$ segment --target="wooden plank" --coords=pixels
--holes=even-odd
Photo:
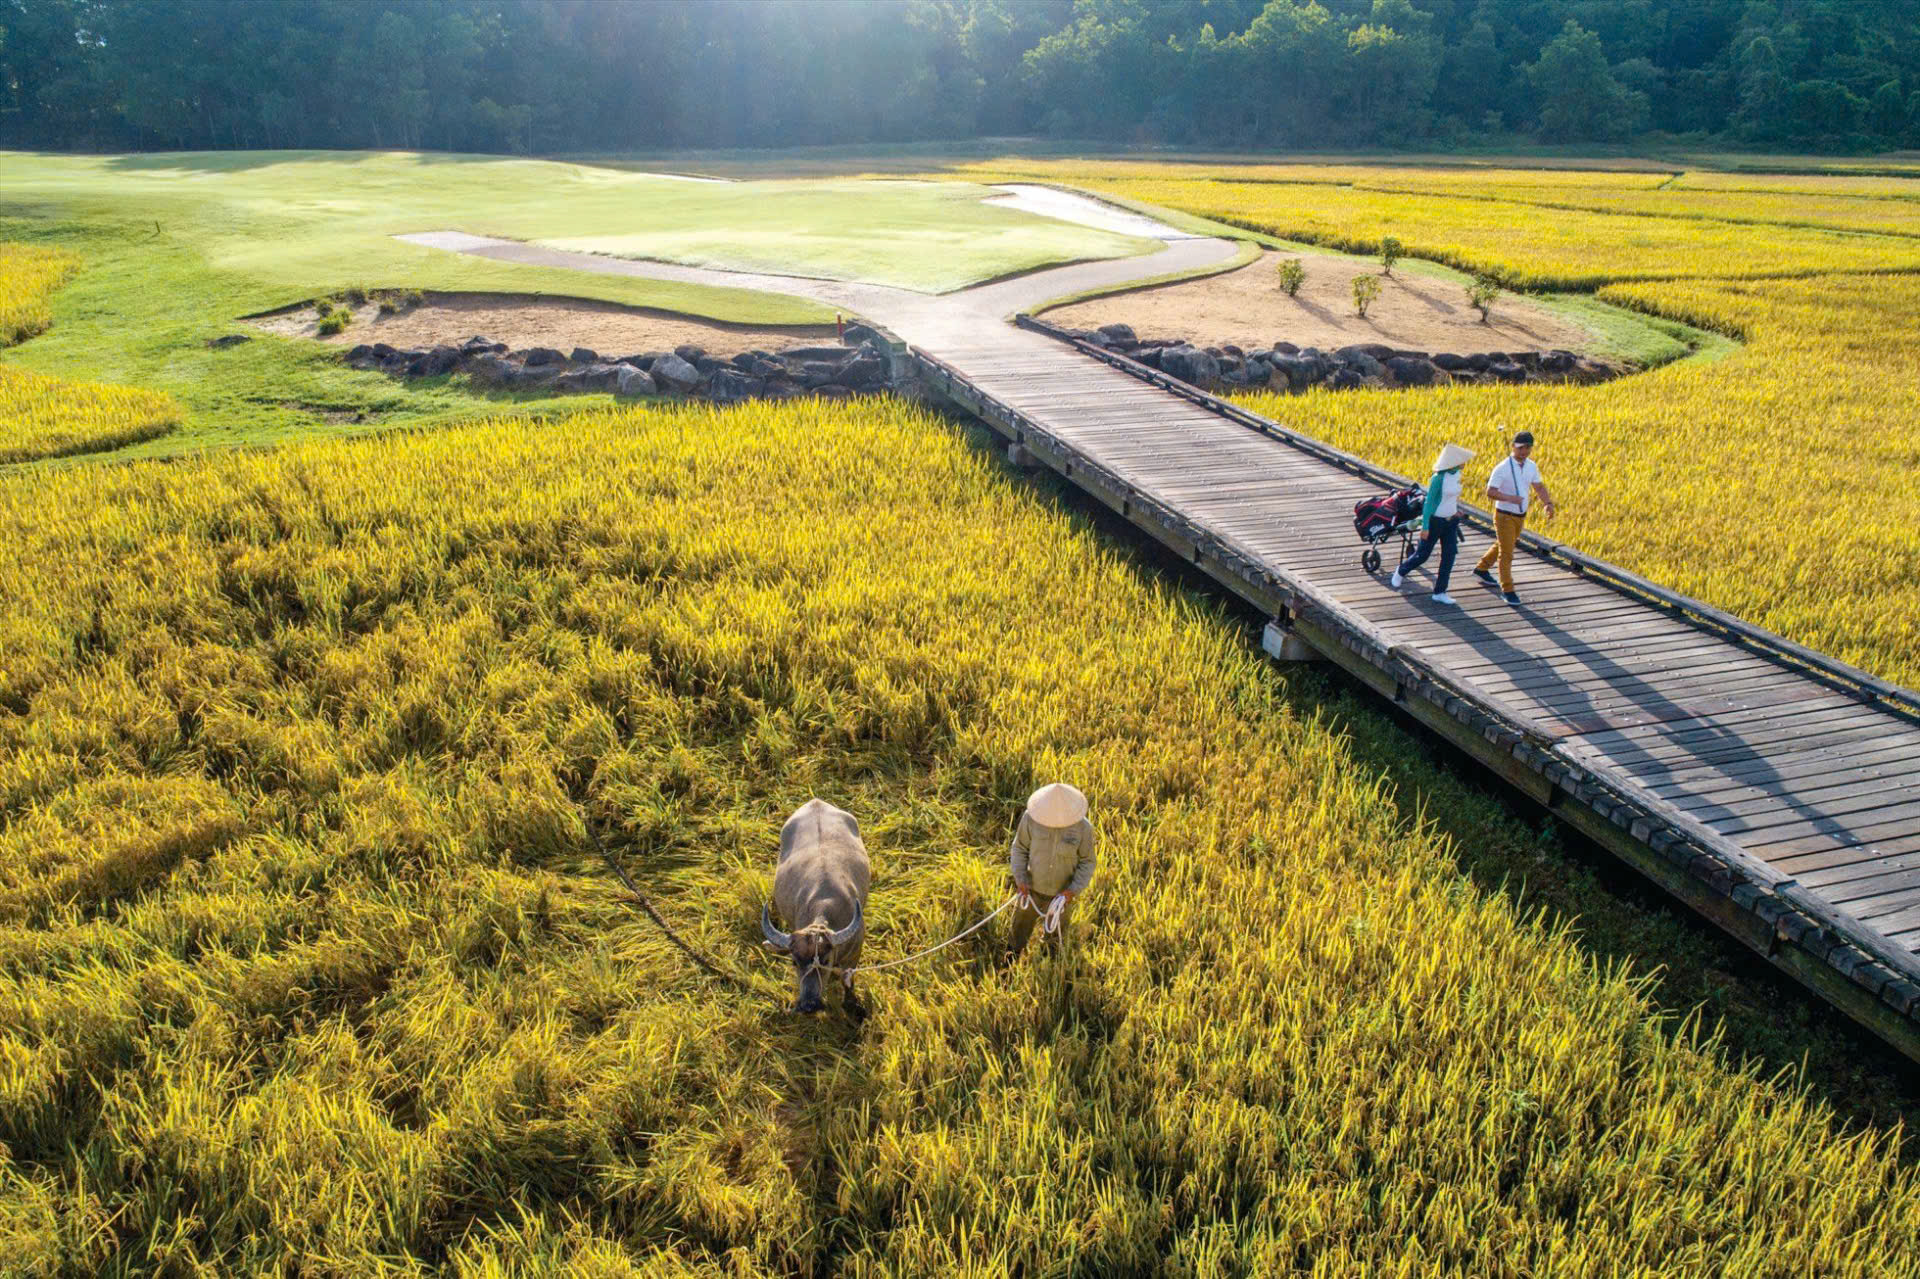
[[[1807,854],[1773,863],[1776,868],[1813,888],[1846,885],[1858,880],[1910,871],[1920,871],[1920,850],[1903,853],[1887,854],[1864,848],[1817,854]]]
[[[1843,880],[1820,887],[1820,895],[1835,905],[1847,907],[1847,914],[1856,914],[1865,921],[1875,917],[1856,910],[1852,903],[1859,903],[1863,910],[1874,907],[1865,904],[1892,898],[1901,901],[1920,901],[1920,867],[1905,870],[1891,870],[1877,876],[1865,876],[1859,880]]]
[[[1693,786],[1708,783],[1758,790],[1782,781],[1817,783],[1828,775],[1886,779],[1896,784],[1920,785],[1913,782],[1916,771],[1920,771],[1920,742],[1903,741],[1876,750],[1855,748],[1835,750],[1771,751],[1717,765],[1674,768],[1659,780],[1648,783],[1648,789],[1655,794],[1683,791]]]

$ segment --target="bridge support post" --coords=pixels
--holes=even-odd
[[[1016,468],[1030,469],[1038,465],[1038,460],[1024,444],[1014,442],[1007,445],[1006,455],[1008,463]]]
[[[1271,621],[1265,625],[1262,635],[1262,649],[1278,662],[1307,662],[1324,660],[1321,654],[1309,645],[1290,629]]]

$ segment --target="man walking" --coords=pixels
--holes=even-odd
[[[1070,784],[1055,782],[1033,792],[1022,815],[1010,849],[1010,868],[1018,897],[1007,955],[1009,960],[1027,946],[1035,922],[1044,920],[1045,929],[1064,950],[1066,911],[1073,900],[1085,892],[1096,870],[1093,829],[1087,818],[1088,804],[1084,794]]]
[[[1530,458],[1534,438],[1530,432],[1522,431],[1514,435],[1510,455],[1494,467],[1486,488],[1487,497],[1493,499],[1496,540],[1476,566],[1474,576],[1490,586],[1496,582],[1489,570],[1497,561],[1499,572],[1498,583],[1506,603],[1517,606],[1521,601],[1515,587],[1512,570],[1513,556],[1533,495],[1537,494],[1550,518],[1556,514],[1556,507],[1537,466]]]

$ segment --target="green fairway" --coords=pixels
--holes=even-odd
[[[420,247],[391,238],[402,232],[447,229],[698,263],[848,278],[937,291],[1054,262],[1131,254],[1148,243],[979,203],[982,186],[917,182],[806,182],[702,183],[545,161],[386,153],[242,152],[95,157],[6,154],[0,197],[0,240],[66,247],[82,256],[85,268],[55,297],[52,329],[4,357],[17,366],[70,378],[171,392],[187,410],[181,431],[126,452],[154,454],[232,443],[267,443],[317,430],[346,432],[439,422],[474,411],[476,397],[440,378],[410,386],[341,367],[336,349],[266,335],[238,348],[208,349],[207,340],[236,330],[236,318],[356,286],[581,296],[682,312],[731,323],[777,325],[831,322],[832,310],[795,297],[517,265]],[[528,411],[579,407],[577,398],[518,402]]]

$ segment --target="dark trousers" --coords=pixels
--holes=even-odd
[[[1034,928],[1053,900],[1053,896],[1034,893],[1030,895],[1031,906],[1024,909],[1016,905],[1014,909],[1014,918],[1008,948],[1009,956],[1020,954],[1027,945]],[[1074,909],[1070,904],[1063,912],[1058,930],[1049,937],[1058,950],[1064,951],[1067,926]]]
[[[1437,542],[1441,550],[1440,563],[1434,581],[1434,594],[1446,592],[1459,546],[1459,516],[1433,520],[1430,532],[1423,536],[1413,553],[1396,570],[1403,576],[1425,563]]]

